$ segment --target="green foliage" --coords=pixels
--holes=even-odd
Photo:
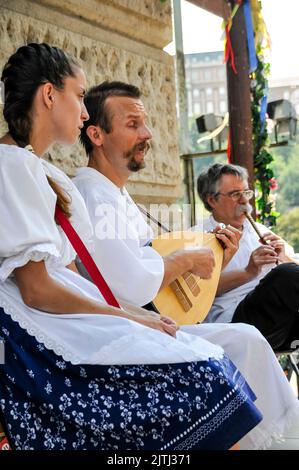
[[[299,168],[298,164],[299,158],[299,144],[295,145],[289,145],[282,147],[273,148],[272,152],[274,158],[273,165],[273,169],[277,177],[278,185],[278,189],[276,202],[277,210],[282,213],[283,213],[295,207],[299,206]]]
[[[286,240],[289,244],[293,246],[295,252],[299,252],[299,206],[291,210],[278,218],[277,224],[275,228],[275,232]]]
[[[299,196],[299,170],[298,166],[294,167],[292,165],[285,173],[285,179],[287,182],[287,184],[284,184],[280,192],[280,197],[283,202],[281,206],[282,210],[286,210],[298,206]]]
[[[260,117],[261,103],[266,92],[268,85],[267,77],[270,71],[270,65],[264,62],[261,47],[257,47],[257,59],[258,65],[256,70],[251,77],[251,85],[252,103],[251,102],[254,161],[256,190],[257,193],[256,202],[258,220],[267,225],[274,226],[276,223],[276,218],[279,214],[274,209],[273,201],[270,197],[271,185],[271,181],[274,176],[274,173],[270,165],[274,159],[267,149],[268,139],[268,135],[266,122],[263,127]]]

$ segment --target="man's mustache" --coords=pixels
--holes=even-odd
[[[146,140],[135,145],[126,153],[125,158],[130,158],[135,155],[135,153],[139,152],[140,151],[144,151],[144,153],[147,153],[150,148],[150,145],[148,141]]]
[[[246,204],[239,204],[236,210],[237,217],[238,216],[239,216],[243,214],[243,213],[247,213],[251,214],[252,210],[253,210],[252,206],[248,203]]]

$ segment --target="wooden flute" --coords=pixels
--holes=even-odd
[[[244,213],[246,217],[251,224],[254,229],[259,237],[260,240],[262,244],[266,245],[270,244],[270,242],[269,240],[265,240],[263,235],[261,233],[256,223],[250,214],[246,211],[244,211]],[[276,266],[277,265],[280,263],[278,259],[275,262]]]
[[[244,213],[246,217],[251,224],[254,229],[259,237],[259,238],[263,244],[267,245],[269,242],[265,240],[256,223],[250,213],[246,211],[244,211]]]

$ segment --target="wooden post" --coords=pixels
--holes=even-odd
[[[189,153],[189,142],[188,119],[188,107],[186,86],[185,65],[185,61],[183,47],[182,17],[181,14],[181,0],[173,0],[174,31],[175,35],[176,55],[175,54],[176,64],[177,92],[178,96],[179,124],[180,149],[180,153]]]
[[[183,160],[184,177],[184,181],[186,189],[187,203],[189,204],[190,212],[189,214],[190,218],[190,226],[194,226],[196,223],[195,191],[194,170],[193,158],[188,158]]]
[[[246,29],[244,15],[242,6],[241,5],[233,19],[232,27],[230,31],[230,37],[236,65],[237,74],[235,74],[231,66],[230,60],[228,60],[227,67],[228,105],[230,115],[229,122],[231,149],[231,162],[238,165],[244,166],[248,170],[250,187],[254,189],[254,172],[253,153],[252,130],[250,84],[248,58]],[[232,7],[235,2],[231,1]]]
[[[185,64],[183,48],[182,20],[181,9],[181,0],[173,0],[174,29],[175,33],[176,55],[177,92],[179,103],[179,120],[180,142],[180,153],[185,154],[190,153],[189,148],[188,112],[188,106],[186,85],[185,72]],[[195,205],[194,173],[193,166],[193,159],[184,160],[183,170],[184,168],[184,178],[187,202],[190,206],[190,223],[192,227],[196,222]]]
[[[219,16],[226,20],[229,18],[231,10],[229,5],[226,0],[187,0],[191,3],[217,16]]]

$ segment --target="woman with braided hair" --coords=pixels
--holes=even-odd
[[[54,142],[70,145],[75,142],[88,115],[83,101],[86,84],[85,75],[77,62],[59,49],[45,44],[30,44],[20,48],[9,59],[1,75],[5,88],[4,116],[9,130],[0,142],[0,334],[5,339],[5,363],[0,366],[0,413],[12,447],[16,449],[93,449],[97,450],[184,449],[227,449],[262,425],[262,416],[254,404],[255,396],[243,377],[221,348],[203,339],[199,335],[180,331],[172,320],[133,307],[119,308],[107,305],[96,287],[77,273],[74,264],[75,252],[55,219],[56,204],[69,220],[82,238],[89,238],[88,216],[81,196],[66,175],[41,157]],[[293,411],[295,407],[283,382],[279,389],[286,389],[279,405],[279,410]],[[274,428],[262,429],[263,440],[269,439]],[[253,447],[252,438],[248,443],[248,448]]]

